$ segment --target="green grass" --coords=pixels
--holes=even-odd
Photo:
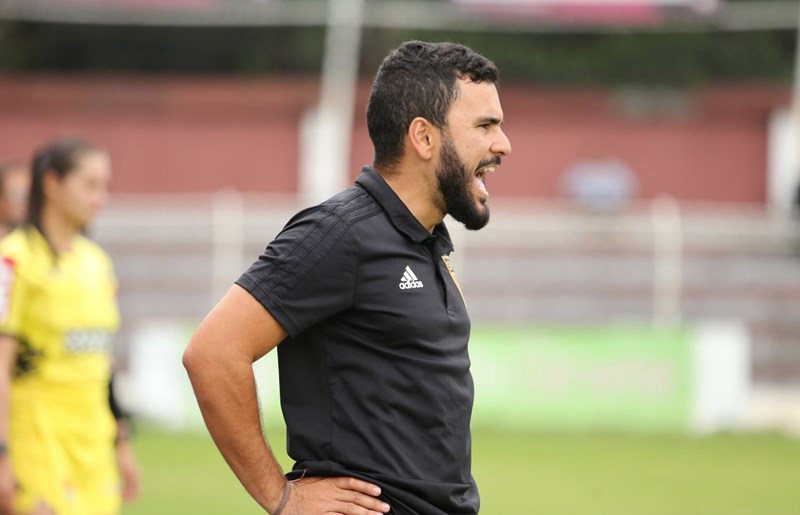
[[[520,434],[479,430],[474,433],[473,471],[482,493],[482,515],[792,515],[800,513],[800,441],[773,435],[721,436],[698,438],[653,436]],[[170,434],[145,430],[140,432],[135,443],[143,473],[143,490],[139,501],[124,508],[123,515],[183,514],[206,515],[263,513],[238,484],[208,437]],[[282,441],[281,431],[269,431],[271,439]],[[288,468],[286,454],[278,453],[279,460]]]

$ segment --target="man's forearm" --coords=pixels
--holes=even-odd
[[[184,360],[201,411],[208,429],[222,455],[251,496],[264,508],[269,511],[275,508],[281,496],[285,483],[285,478],[263,435],[260,420],[252,364],[245,361],[220,363],[217,359],[211,367],[203,363],[203,359],[187,355]]]

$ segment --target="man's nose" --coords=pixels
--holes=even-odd
[[[497,140],[492,146],[491,150],[494,154],[504,156],[510,155],[512,150],[511,146],[510,141],[503,131],[501,129],[499,132],[500,137]]]

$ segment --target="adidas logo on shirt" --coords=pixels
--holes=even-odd
[[[419,288],[423,288],[423,283],[421,282],[410,268],[409,266],[406,266],[404,273],[399,284],[399,288],[403,290],[410,289]]]

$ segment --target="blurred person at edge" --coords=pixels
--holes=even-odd
[[[27,221],[0,241],[0,441],[0,513],[19,515],[112,515],[120,512],[121,498],[134,499],[138,492],[138,469],[129,440],[128,420],[115,417],[116,402],[110,392],[112,340],[120,322],[116,298],[117,284],[109,256],[83,233],[107,199],[111,173],[109,155],[89,142],[73,139],[60,139],[40,149],[33,159]]]
[[[498,69],[485,57],[460,44],[411,41],[391,52],[377,72],[367,110],[368,129],[375,148],[374,166],[365,166],[353,187],[296,215],[198,327],[183,356],[204,420],[219,449],[249,493],[272,515],[318,515],[322,514],[477,515],[480,496],[471,472],[470,418],[474,400],[468,352],[470,318],[449,258],[453,246],[443,219],[447,213],[470,229],[482,229],[489,220],[487,177],[512,150],[502,129],[503,115],[496,86]],[[252,363],[277,347],[281,404],[287,427],[287,450],[296,463],[286,478],[264,438],[259,418]]]
[[[26,165],[13,161],[0,164],[0,238],[4,237],[15,228],[23,223],[26,213],[27,200],[30,184],[30,175]]]

